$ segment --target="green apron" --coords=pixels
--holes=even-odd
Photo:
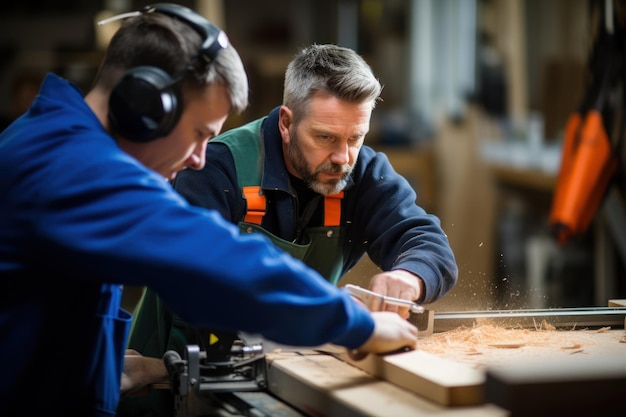
[[[230,149],[234,159],[239,184],[242,189],[242,195],[247,201],[247,216],[238,223],[241,233],[248,233],[259,232],[268,237],[275,245],[295,258],[299,259],[318,272],[335,286],[341,277],[343,266],[343,235],[340,227],[341,201],[343,193],[324,197],[324,226],[306,227],[303,232],[305,239],[303,244],[294,243],[283,239],[262,228],[261,223],[265,210],[266,201],[260,186],[262,178],[263,166],[261,132],[261,127],[263,119],[248,125],[245,134],[230,135],[226,134],[213,140],[225,144]],[[314,199],[305,210],[313,212],[321,199]]]

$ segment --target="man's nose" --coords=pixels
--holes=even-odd
[[[347,142],[340,142],[334,148],[330,158],[332,162],[339,165],[343,165],[349,163],[349,147]]]
[[[198,170],[202,169],[205,165],[206,161],[206,143],[204,143],[196,147],[190,157],[189,157],[187,166],[193,169]]]

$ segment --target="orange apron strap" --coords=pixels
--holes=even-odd
[[[243,221],[260,225],[266,210],[266,201],[265,197],[261,192],[261,186],[247,186],[242,188],[244,197],[247,201],[247,212]]]
[[[343,191],[336,194],[330,195],[326,195],[324,199],[324,226],[339,226],[341,217],[341,201],[345,195]]]

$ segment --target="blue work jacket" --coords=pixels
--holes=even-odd
[[[191,325],[260,334],[279,343],[301,346],[318,346],[329,342],[349,348],[359,347],[372,335],[374,323],[368,311],[355,303],[347,292],[337,288],[302,263],[277,250],[267,239],[258,234],[241,236],[237,227],[224,220],[217,212],[191,206],[162,177],[122,151],[85,102],[81,92],[64,79],[49,74],[29,111],[0,134],[0,357],[4,361],[0,381],[0,415],[113,415],[119,399],[120,378],[130,315],[120,308],[121,285],[144,285],[153,289],[172,310]]]

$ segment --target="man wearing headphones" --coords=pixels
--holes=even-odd
[[[393,312],[370,312],[305,264],[280,251],[265,238],[257,234],[243,236],[217,213],[190,205],[168,183],[183,168],[201,169],[204,165],[207,140],[218,135],[229,113],[240,111],[247,105],[247,78],[239,56],[220,30],[191,10],[162,2],[130,15],[112,39],[92,90],[85,96],[69,82],[49,73],[29,110],[0,134],[0,335],[0,356],[4,361],[0,386],[0,415],[55,415],[114,416],[120,394],[120,383],[130,315],[120,308],[121,285],[144,285],[152,289],[177,314],[191,325],[260,334],[279,343],[315,347],[328,342],[365,352],[383,352],[416,345],[417,329]]]

